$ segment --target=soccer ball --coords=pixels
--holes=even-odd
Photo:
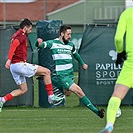
[[[121,113],[121,109],[119,108],[116,115],[116,118],[120,117],[122,112]]]

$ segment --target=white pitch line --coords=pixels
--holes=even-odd
[[[31,111],[29,112],[34,111],[32,112],[39,111],[48,111],[48,112],[52,111],[53,112],[54,111],[59,112],[63,112],[64,111],[65,112],[69,110],[63,110],[65,109],[61,110],[63,109],[57,110],[56,111],[53,107],[53,110],[52,108],[48,110],[43,109],[39,110],[41,109],[32,110],[28,109],[24,110],[26,109],[21,109],[15,110],[17,109],[13,110],[15,109],[7,109],[2,111],[4,111],[8,112],[6,111],[10,112],[8,111],[19,112],[17,111],[22,112],[27,112]],[[82,109],[84,110],[76,110],[79,111],[88,111],[90,109],[84,109],[86,110]],[[72,111],[76,111],[74,110],[76,109],[72,110]]]

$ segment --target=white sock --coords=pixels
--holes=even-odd
[[[107,128],[111,126],[112,127],[113,127],[113,123],[109,122],[109,124],[108,122],[105,128]]]
[[[53,94],[51,95],[49,95],[49,97],[53,97],[55,95]]]
[[[2,98],[2,102],[5,103],[6,102],[3,96]]]

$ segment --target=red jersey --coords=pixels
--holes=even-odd
[[[22,61],[26,62],[27,52],[28,45],[27,45],[28,43],[27,38],[27,34],[25,34],[21,29],[19,30],[12,36],[11,40],[10,51],[9,49],[8,59],[12,60],[11,61],[11,63],[16,63]]]

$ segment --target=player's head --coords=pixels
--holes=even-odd
[[[60,36],[65,44],[67,44],[71,38],[72,31],[71,30],[71,26],[67,25],[62,25],[60,28]]]
[[[20,23],[20,29],[22,29],[26,34],[27,32],[27,34],[31,32],[32,28],[32,23],[29,19],[25,18],[21,20]]]

